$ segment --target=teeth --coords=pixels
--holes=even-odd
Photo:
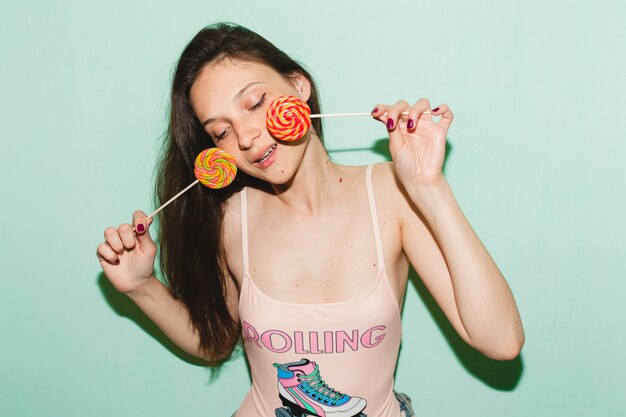
[[[263,155],[263,157],[256,161],[259,162],[263,162],[271,153],[275,148],[276,146],[276,144],[275,144],[269,148],[267,152]]]

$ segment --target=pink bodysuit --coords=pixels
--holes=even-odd
[[[250,275],[248,260],[247,203],[245,188],[241,193],[243,278],[239,302],[239,309],[244,347],[251,368],[252,384],[235,417],[286,417],[306,415],[325,417],[396,417],[400,416],[400,406],[394,395],[394,374],[402,333],[400,311],[385,268],[380,232],[372,188],[370,164],[366,172],[366,182],[373,232],[377,253],[378,276],[374,284],[366,294],[356,299],[331,303],[297,304],[275,300],[266,295],[256,287]]]

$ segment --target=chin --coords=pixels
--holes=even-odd
[[[288,175],[285,173],[286,174],[276,175],[269,176],[271,177],[265,180],[272,185],[288,185],[292,180],[293,176]]]
[[[281,186],[289,185],[292,181],[296,171],[295,169],[290,169],[285,167],[277,168],[271,172],[267,172],[263,179],[272,185],[283,185]]]

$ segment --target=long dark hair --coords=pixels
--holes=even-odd
[[[212,190],[198,184],[173,202],[161,214],[158,231],[161,250],[160,266],[173,297],[182,301],[188,310],[192,324],[198,332],[200,341],[199,351],[209,359],[224,359],[230,356],[238,341],[241,332],[240,325],[229,313],[226,300],[227,276],[222,236],[223,202],[245,186],[264,186],[260,181],[240,171],[232,185],[221,190]],[[302,66],[261,36],[241,26],[229,23],[220,23],[204,27],[187,45],[178,62],[173,79],[169,125],[157,168],[155,186],[155,203],[158,207],[194,180],[193,167],[196,156],[203,150],[214,145],[192,110],[189,98],[190,89],[206,64],[229,58],[265,63],[287,78],[297,73],[303,74],[311,83],[311,93],[308,103],[313,113],[320,113],[318,93],[313,78]],[[321,119],[313,119],[312,125],[319,138],[323,139]]]

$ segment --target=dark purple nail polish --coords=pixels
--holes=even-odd
[[[407,129],[412,129],[414,125],[414,123],[412,119],[409,119],[407,123]]]
[[[373,113],[377,113],[378,111],[378,107],[376,107],[370,112]]]
[[[394,123],[393,119],[389,118],[391,119],[388,119],[387,123],[387,127],[388,129],[392,129],[394,125]]]
[[[139,233],[143,233],[145,230],[145,229],[142,223],[138,224],[136,228]]]
[[[437,107],[433,109],[432,112],[437,112],[440,108],[441,107]]]

